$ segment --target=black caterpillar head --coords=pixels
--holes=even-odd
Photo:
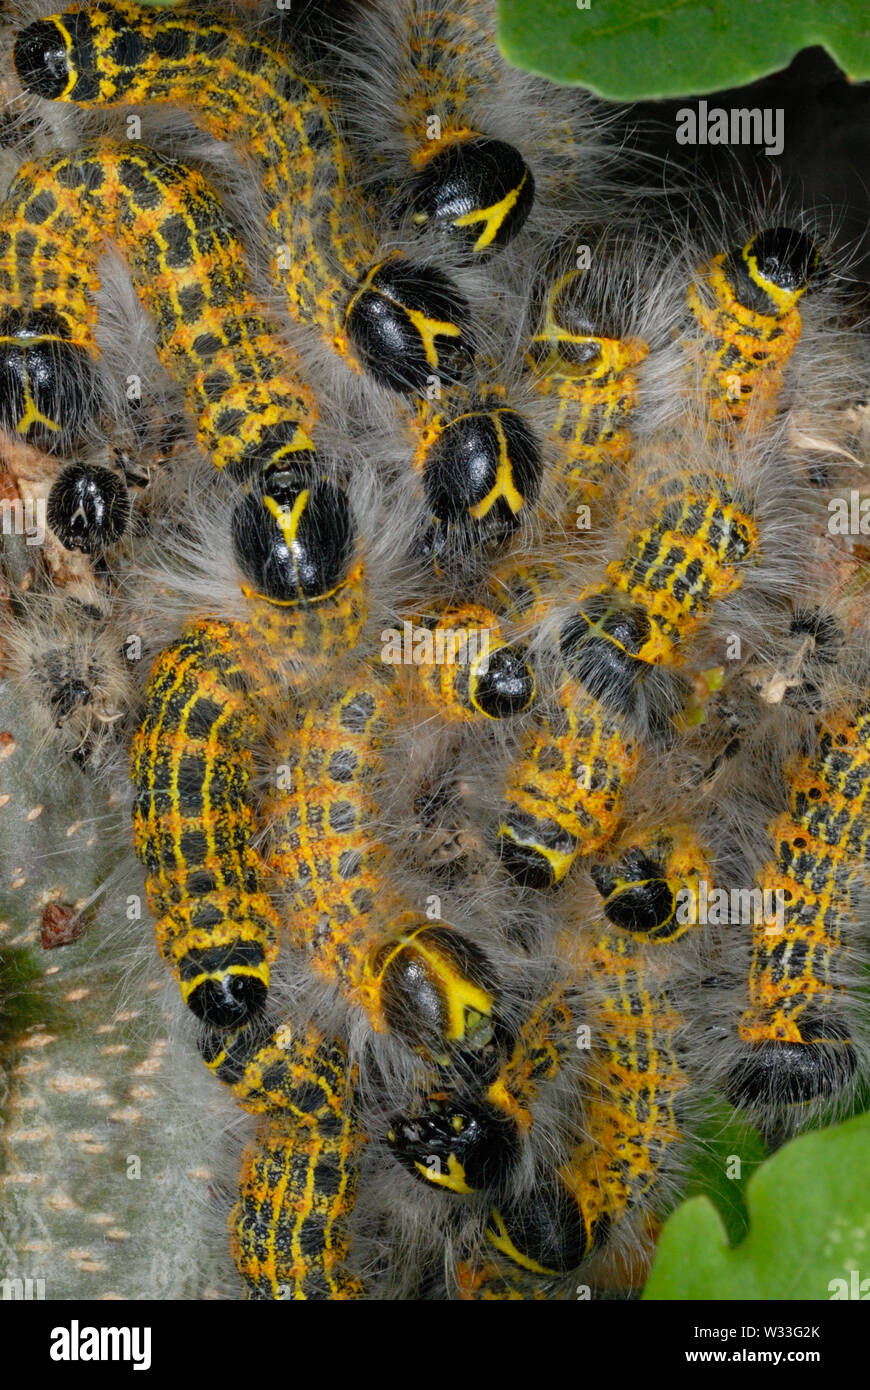
[[[377,949],[366,966],[366,977],[378,999],[381,1013],[388,1028],[416,1050],[445,1066],[459,1061],[477,1075],[487,1077],[498,1065],[497,1046],[500,1039],[500,1024],[496,1015],[497,981],[493,967],[481,948],[442,922],[423,919],[410,919],[404,929]]]
[[[844,1022],[838,1019],[805,1013],[798,1018],[803,1042],[793,1042],[774,1039],[749,1045],[728,1074],[725,1087],[728,1098],[735,1106],[773,1108],[778,1106],[800,1104],[835,1095],[847,1085],[856,1072],[858,1063],[857,1052]]]
[[[89,354],[69,339],[69,328],[64,319],[47,309],[25,312],[10,309],[0,314],[0,427],[47,451],[65,450],[79,440],[94,411],[95,387],[93,364]]]
[[[651,859],[641,848],[634,846],[626,850],[617,861],[590,866],[592,881],[604,900],[604,911],[609,920],[624,930],[656,940],[665,940],[679,932],[676,922],[676,898],[663,865]]]
[[[346,314],[347,331],[362,363],[379,383],[399,393],[424,392],[434,383],[451,384],[466,374],[471,357],[468,329],[470,315],[468,303],[446,276],[434,268],[419,266],[397,255],[372,268],[351,299]]]
[[[546,1180],[527,1197],[493,1210],[486,1235],[489,1241],[500,1253],[521,1268],[539,1275],[555,1275],[567,1273],[579,1266],[604,1235],[600,1225],[593,1234],[588,1227],[578,1203],[558,1180]]]
[[[469,675],[469,694],[472,705],[490,719],[503,719],[522,711],[531,704],[535,693],[535,680],[531,669],[520,653],[509,644],[497,648],[489,655],[485,671],[475,666]]]
[[[779,226],[757,232],[743,247],[727,253],[727,265],[739,303],[756,312],[781,317],[791,309],[820,270],[820,250],[807,234],[793,228]]]
[[[484,137],[452,141],[432,156],[411,182],[407,197],[415,224],[420,227],[432,225],[462,240],[477,258],[484,257],[511,241],[525,223],[534,202],[535,187],[532,173],[516,149],[505,142]]]
[[[542,459],[537,439],[522,416],[508,406],[470,411],[452,420],[434,441],[424,460],[424,485],[427,502],[433,517],[440,523],[469,523],[484,537],[497,539],[517,528],[521,512],[534,504],[539,493],[542,473]]]
[[[289,603],[318,598],[330,593],[345,579],[353,551],[354,531],[348,500],[344,491],[327,481],[317,470],[312,454],[299,456],[285,466],[269,467],[251,481],[246,497],[236,506],[232,524],[233,548],[238,565],[260,595],[274,602]]]
[[[565,624],[560,635],[560,652],[569,674],[583,686],[593,698],[598,699],[616,714],[629,715],[636,711],[638,700],[638,684],[645,671],[644,665],[636,656],[650,636],[650,621],[641,609],[624,606],[605,591],[583,600],[578,614]]]
[[[435,1185],[460,1194],[499,1187],[505,1183],[518,1158],[520,1147],[517,1126],[494,1108],[472,1102],[466,1103],[454,1096],[429,1097],[427,1109],[419,1115],[393,1117],[387,1137],[395,1157],[411,1174]]]
[[[97,554],[120,538],[127,528],[131,508],[126,486],[121,478],[109,469],[101,466],[80,463],[67,465],[61,472],[50,490],[47,505],[47,522],[65,548],[78,550],[88,554]]]

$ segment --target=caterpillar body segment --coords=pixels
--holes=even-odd
[[[773,416],[782,385],[784,369],[801,336],[801,314],[798,302],[819,270],[820,251],[805,233],[780,225],[755,233],[743,246],[718,255],[702,269],[688,292],[688,304],[700,334],[686,341],[690,360],[698,365],[712,422],[731,430],[763,427]]]
[[[460,1301],[549,1301],[550,1295],[546,1286],[542,1287],[541,1282],[518,1268],[507,1269],[501,1266],[497,1260],[478,1260],[460,1261],[455,1272],[456,1276],[457,1296]]]
[[[579,856],[593,853],[613,837],[622,813],[625,786],[634,774],[639,755],[638,746],[602,703],[591,696],[574,680],[564,679],[552,708],[541,712],[537,723],[522,738],[518,760],[509,771],[504,796],[505,804],[497,835],[500,857],[507,871],[520,883],[539,888],[554,887],[564,879]]]
[[[554,1177],[542,1182],[531,1197],[494,1207],[486,1230],[489,1247],[501,1257],[498,1265],[547,1278],[569,1272],[605,1245],[619,1222],[645,1211],[682,1137],[677,1114],[679,1099],[689,1081],[676,1056],[676,1041],[685,1024],[658,972],[648,968],[644,955],[625,934],[604,925],[576,949],[577,966],[588,972],[599,999],[595,1010],[594,1041],[583,1122],[584,1136]]]
[[[395,717],[395,692],[381,674],[361,666],[338,688],[326,687],[314,702],[298,710],[295,725],[274,752],[288,786],[269,797],[264,811],[273,828],[266,865],[282,886],[292,938],[315,973],[326,977],[350,1003],[361,1006],[376,1032],[393,1032],[424,1054],[442,1062],[457,1053],[488,1061],[498,1025],[495,974],[484,952],[445,923],[415,912],[391,885],[394,861],[377,823],[386,774],[380,747]]]
[[[450,723],[472,723],[505,719],[528,708],[535,697],[534,673],[518,647],[504,640],[499,619],[491,609],[479,604],[462,604],[441,610],[418,621],[415,666],[408,668],[408,683],[412,690],[421,694],[425,702]]]
[[[563,505],[568,511],[579,503],[600,498],[609,480],[627,463],[631,453],[630,417],[638,405],[638,368],[649,354],[649,345],[638,337],[609,337],[596,331],[574,301],[585,272],[574,269],[554,278],[547,287],[540,322],[528,345],[527,360],[535,389],[547,405],[546,441],[555,460],[556,486]]]
[[[499,89],[504,65],[493,44],[495,17],[492,7],[481,0],[413,3],[396,7],[396,14],[377,15],[367,41],[388,64],[386,99],[398,108],[396,140],[402,148],[404,168],[397,168],[399,210],[408,214],[413,228],[444,233],[464,255],[483,260],[512,240],[521,230],[534,204],[535,182],[532,171],[516,147],[482,127],[476,111],[482,93]]]
[[[258,1081],[250,1086],[258,1101],[244,1100],[248,1108],[266,1108],[269,1114],[243,1156],[239,1179],[239,1199],[230,1216],[231,1252],[250,1299],[353,1300],[364,1298],[363,1284],[345,1268],[350,1246],[348,1222],[355,1206],[362,1138],[354,1109],[353,1084],[344,1048],[336,1041],[330,1044],[314,1028],[291,1040],[283,1028],[273,1042],[246,1064],[245,1079],[258,1072]],[[276,1095],[275,1072],[283,1082],[280,1096]],[[270,1099],[263,1105],[264,1084]]]
[[[48,271],[39,268],[49,251],[60,267],[70,264],[70,251],[78,256],[77,268],[56,290],[71,337],[93,356],[92,327],[95,312],[88,296],[97,288],[96,263],[105,238],[113,239],[127,259],[138,295],[154,324],[158,357],[183,390],[187,407],[196,422],[198,445],[218,468],[231,467],[244,474],[282,457],[312,451],[310,433],[318,413],[315,399],[304,383],[293,356],[253,292],[244,250],[212,187],[198,171],[136,143],[102,140],[71,154],[33,162],[23,170],[12,191],[13,217],[8,227],[33,225],[33,234],[20,230],[11,244],[18,259],[37,237],[30,264],[20,263],[14,273],[36,311],[47,291],[38,287]],[[47,243],[39,250],[37,219],[75,228],[71,245]],[[48,380],[65,411],[67,380],[74,389],[77,378],[72,367]],[[31,432],[26,409],[15,427],[26,436]],[[37,432],[50,426],[34,421]],[[69,297],[70,283],[79,292]]]
[[[179,981],[185,1003],[206,1022],[221,1028],[244,1024],[262,1010],[277,949],[277,918],[269,896],[264,864],[251,842],[256,826],[251,793],[255,745],[264,742],[269,714],[286,696],[287,687],[315,676],[329,653],[334,626],[359,622],[361,566],[351,567],[351,526],[346,498],[312,471],[292,471],[265,468],[256,488],[251,488],[234,513],[234,541],[239,563],[265,592],[247,590],[249,622],[203,618],[189,625],[179,640],[159,655],[145,693],[145,711],[131,748],[131,775],[135,784],[134,839],[137,854],[147,870],[148,902],[157,919],[158,947]]]
[[[132,775],[137,792],[134,814],[134,840],[138,857],[146,868],[149,907],[157,918],[157,945],[180,984],[185,1003],[203,1019],[219,1027],[242,1022],[262,1009],[269,983],[269,968],[277,953],[278,920],[266,891],[262,864],[249,843],[255,827],[247,795],[253,771],[252,743],[259,732],[258,717],[245,696],[246,673],[238,654],[238,638],[228,624],[203,619],[158,658],[146,695],[146,713],[132,746]]]
[[[374,217],[358,192],[331,99],[293,68],[289,57],[228,19],[179,11],[165,15],[121,1],[115,5],[70,10],[37,22],[20,33],[13,54],[20,79],[36,95],[89,108],[157,102],[190,108],[198,122],[218,140],[236,142],[257,166],[275,250],[274,275],[296,318],[317,328],[336,352],[354,368],[364,365],[382,384],[402,392],[424,389],[431,374],[450,381],[466,356],[467,305],[453,285],[435,269],[419,267],[396,252],[381,257],[372,228]]]
[[[66,450],[76,444],[95,413],[96,311],[93,296],[100,284],[95,270],[102,236],[90,218],[82,217],[79,193],[63,177],[69,158],[61,156],[23,166],[15,177],[0,212],[0,292],[3,302],[0,330],[0,426],[25,441],[50,450]]]
[[[809,754],[794,759],[786,771],[790,806],[767,828],[774,857],[758,872],[756,886],[780,900],[781,916],[755,916],[748,1005],[737,1028],[744,1050],[728,1076],[728,1093],[738,1104],[778,1106],[806,1102],[844,1090],[855,1075],[858,1064],[857,1044],[842,997],[844,968],[852,953],[856,904],[866,887],[867,823],[866,799],[870,770],[870,710],[862,705],[853,716],[841,714],[817,726],[816,745]]]
[[[701,882],[711,882],[712,876],[708,852],[696,833],[685,823],[676,823],[641,835],[629,832],[622,842],[610,848],[606,859],[590,865],[590,875],[603,900],[603,911],[611,923],[629,932],[633,939],[654,944],[674,942],[690,930],[693,925],[690,912],[681,911],[680,892],[687,889],[698,902]]]
[[[740,589],[747,566],[760,560],[759,525],[754,510],[731,478],[721,475],[689,476],[677,472],[653,476],[647,520],[632,528],[622,553],[607,566],[607,581],[581,594],[577,615],[565,624],[560,638],[563,658],[574,677],[611,708],[624,714],[633,711],[644,666],[678,667],[684,662],[684,647],[708,619],[715,604]]]

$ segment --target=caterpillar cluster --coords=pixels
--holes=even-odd
[[[17,494],[44,500],[48,530],[39,566],[16,537],[7,546],[8,600],[0,631],[10,684],[31,701],[44,746],[75,761],[127,808],[160,956],[180,989],[177,1047],[195,1051],[249,1129],[228,1221],[237,1292],[261,1299],[547,1299],[642,1286],[662,1219],[677,1198],[708,1097],[720,1092],[774,1137],[849,1108],[870,1062],[858,981],[866,941],[867,608],[861,554],[830,536],[828,498],[851,485],[869,367],[848,257],[832,230],[781,192],[724,204],[713,189],[662,199],[620,120],[581,95],[514,72],[495,50],[490,0],[401,0],[354,8],[350,33],[189,8],[160,10],[115,0],[21,22],[12,57],[31,127],[0,213],[0,420]]]

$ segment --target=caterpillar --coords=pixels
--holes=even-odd
[[[592,853],[612,838],[621,817],[624,787],[633,774],[640,753],[637,745],[601,704],[566,674],[558,691],[552,711],[542,712],[536,725],[523,737],[518,758],[509,771],[504,793],[504,808],[496,836],[501,862],[516,882],[544,889],[562,882],[580,853]]]
[[[748,209],[742,235],[715,226],[712,250],[653,215],[632,154],[630,190],[615,185],[604,110],[511,70],[494,48],[488,0],[390,0],[315,19],[327,41],[312,44],[310,8],[286,23],[118,2],[39,19],[18,34],[14,61],[35,123],[0,217],[0,498],[38,472],[49,535],[35,552],[4,523],[1,645],[12,699],[0,725],[0,812],[10,848],[0,933],[44,934],[95,886],[106,896],[85,957],[68,952],[64,984],[117,987],[141,1014],[124,1039],[164,1039],[184,1121],[201,1112],[212,1157],[246,1133],[222,1256],[200,1253],[195,1202],[189,1203],[190,1291],[273,1299],[561,1299],[578,1267],[596,1296],[635,1292],[695,1131],[694,1093],[717,1086],[773,1139],[849,1103],[864,1074],[863,1017],[851,973],[864,948],[864,780],[863,546],[825,536],[825,472],[849,483],[867,448],[854,409],[867,377],[858,321],[827,317],[827,249],[805,216]],[[37,842],[54,791],[49,746],[84,766],[85,806],[115,833],[132,783],[134,837],[162,954],[182,998],[153,1007],[148,945],[118,929],[118,878],[67,890],[65,822]],[[790,892],[784,936],[763,925],[725,942],[680,912],[681,896],[745,864],[758,890]],[[138,450],[146,411],[117,410],[128,317],[146,378],[161,362],[150,412],[183,399],[198,441]],[[151,1057],[128,1089],[167,1150],[173,1119]],[[16,1068],[8,1111],[54,1105],[56,1071],[29,1066]],[[114,1038],[96,1052],[81,1028],[60,1066],[116,1078]],[[141,1205],[130,1207],[131,1251],[149,1255],[167,1229]],[[159,107],[142,115],[149,144],[111,138],[112,108]],[[836,632],[813,605],[830,587],[844,595]],[[773,819],[774,779],[784,764],[789,810]],[[186,1067],[194,1036],[205,1065],[200,1094]],[[187,1132],[172,1151],[172,1172],[194,1166]],[[147,329],[111,257],[115,249],[129,268]],[[138,635],[153,667],[126,655],[126,633]],[[210,1210],[232,1184],[208,1172]],[[720,223],[731,221],[714,189],[700,187]],[[11,1220],[17,1249],[31,1251],[31,1231]],[[83,1221],[97,1208],[75,1190]],[[438,836],[461,845],[438,859]],[[680,196],[668,163],[662,190]]]
[[[539,320],[530,339],[526,356],[535,389],[547,404],[546,441],[552,451],[556,485],[567,519],[579,503],[601,498],[605,486],[630,457],[631,439],[628,422],[638,403],[638,368],[648,355],[650,346],[638,337],[612,337],[594,329],[579,295],[586,273],[576,269],[554,274],[546,285]]]
[[[407,667],[409,691],[416,690],[448,722],[473,723],[482,720],[501,720],[529,708],[535,697],[534,673],[518,647],[504,640],[499,619],[494,611],[480,604],[464,604],[446,607],[426,617],[427,621],[412,625],[418,628],[412,650],[415,665]]]
[[[396,43],[385,51],[400,54],[400,66],[388,74],[389,94],[398,102],[400,131],[407,167],[399,184],[400,210],[406,209],[414,228],[440,230],[470,257],[486,258],[511,241],[523,228],[535,200],[534,174],[516,147],[477,128],[472,110],[477,89],[498,88],[501,65],[488,37],[489,5],[466,0],[458,4],[409,5],[394,18],[382,14],[361,37],[384,52],[383,26],[390,26]]]
[[[685,823],[677,823],[671,826],[660,826],[644,835],[628,832],[629,843],[610,845],[606,859],[590,864],[590,876],[603,901],[603,911],[611,923],[631,933],[633,939],[657,944],[676,941],[690,929],[692,922],[688,911],[681,917],[679,893],[686,890],[698,899],[701,881],[709,883],[712,877],[708,853],[698,835]]]
[[[842,713],[817,724],[814,747],[786,768],[789,808],[768,825],[768,837],[774,856],[758,873],[755,884],[765,893],[779,895],[783,921],[756,913],[749,983],[749,1003],[738,1022],[741,1052],[727,1079],[728,1092],[739,1105],[774,1107],[805,1102],[842,1091],[858,1070],[857,1046],[840,1001],[842,966],[850,951],[851,919],[864,879],[865,838],[864,801],[868,773],[868,709],[862,705],[851,715]]]
[[[159,358],[184,389],[187,406],[197,423],[197,442],[216,467],[251,472],[266,458],[312,450],[310,433],[318,407],[290,353],[254,296],[242,246],[220,206],[217,195],[201,174],[136,142],[115,143],[104,139],[74,153],[32,162],[19,171],[4,208],[0,286],[7,295],[1,424],[31,442],[67,445],[84,422],[96,351],[92,294],[98,288],[97,260],[105,235],[118,242],[127,257],[140,297],[155,323]]]
[[[541,1086],[560,1074],[575,1044],[575,1017],[562,990],[547,995],[519,1031],[515,1049],[495,1081],[479,1099],[435,1094],[422,1112],[393,1119],[388,1137],[400,1164],[431,1184],[460,1195],[484,1189],[491,1205],[485,1232],[486,1252],[458,1270],[462,1297],[525,1297],[538,1280],[553,1281],[574,1269],[607,1243],[612,1226],[636,1210],[642,1211],[680,1137],[676,1114],[678,1098],[689,1082],[675,1055],[676,1039],[685,1025],[656,969],[650,967],[635,939],[607,925],[596,928],[588,942],[578,940],[567,947],[578,969],[588,974],[599,1001],[594,1016],[596,1047],[584,1084],[588,1092],[583,1123],[586,1138],[574,1146],[554,1176],[538,1171],[531,1194],[510,1196],[510,1176],[531,1125],[530,1110]]]
[[[586,1137],[573,1150],[567,1162],[526,1201],[494,1208],[486,1232],[488,1244],[512,1265],[541,1277],[569,1272],[605,1243],[614,1225],[642,1207],[660,1180],[662,1169],[681,1136],[676,1112],[678,1100],[688,1081],[674,1050],[684,1021],[666,990],[646,967],[642,956],[626,936],[603,926],[578,952],[602,995],[597,1025],[599,1049],[593,1057],[585,1119]]]
[[[262,40],[251,41],[232,22],[180,14],[160,18],[123,1],[116,6],[71,11],[38,22],[20,33],[15,47],[15,67],[24,85],[39,96],[89,107],[130,104],[143,100],[190,106],[197,119],[218,139],[244,142],[260,171],[269,227],[278,247],[290,248],[275,259],[275,274],[295,316],[321,330],[340,356],[393,390],[421,393],[421,403],[408,417],[418,440],[438,437],[438,449],[426,461],[428,502],[443,500],[443,469],[465,489],[464,508],[476,521],[503,498],[509,515],[499,506],[500,525],[537,496],[541,465],[536,438],[518,412],[489,404],[485,386],[479,410],[462,408],[479,373],[469,335],[469,308],[459,291],[432,266],[422,269],[398,254],[377,259],[377,246],[348,175],[348,157],[327,96],[291,70],[285,58]],[[444,400],[434,411],[425,393],[433,380],[444,388]],[[481,468],[468,470],[478,453],[488,458],[488,478],[480,487]],[[449,512],[436,518],[449,522],[454,516],[453,494],[448,492]],[[210,73],[210,95],[204,99],[202,75]],[[290,259],[289,274],[278,273],[278,260]],[[460,402],[452,401],[451,385],[461,390]],[[283,119],[285,109],[294,113],[290,128]]]
[[[390,888],[390,852],[375,830],[379,792],[385,774],[378,751],[391,721],[393,695],[378,672],[367,673],[364,667],[353,672],[339,689],[328,686],[301,711],[274,755],[290,783],[289,796],[276,789],[266,800],[264,814],[272,824],[272,842],[265,860],[269,871],[281,883],[292,936],[313,969],[336,983],[349,1002],[361,1005],[376,1032],[395,1031],[423,1054],[444,1062],[457,1053],[474,1065],[486,1065],[499,1024],[494,970],[479,946],[443,922],[417,911]]]
[[[319,643],[329,642],[329,621],[345,624],[356,609],[348,567],[351,545],[349,515],[344,495],[313,476],[276,472],[263,485],[262,497],[251,494],[236,508],[236,555],[268,592],[248,591],[251,621],[237,625],[209,617],[196,621],[157,660],[145,696],[145,713],[132,743],[131,766],[136,793],[133,841],[147,871],[148,903],[157,919],[158,946],[178,978],[185,1002],[199,1017],[220,1028],[245,1021],[262,1009],[277,948],[278,921],[267,891],[265,866],[249,842],[256,827],[250,801],[254,741],[263,735],[268,696],[261,677],[271,665],[274,698],[278,695],[282,668],[298,643],[297,667],[312,660],[312,628]]]
[[[353,1111],[352,1082],[344,1049],[337,1040],[329,1044],[314,1027],[295,1037],[285,1024],[263,1041],[255,1031],[253,1039],[236,1033],[220,1041],[208,1061],[213,1071],[225,1081],[232,1077],[234,1095],[246,1109],[266,1112],[255,1139],[244,1153],[239,1178],[239,1199],[229,1218],[232,1255],[250,1298],[343,1301],[364,1298],[363,1284],[345,1268],[350,1246],[347,1224],[355,1204],[362,1137]]]
[[[686,340],[689,357],[700,362],[704,390],[713,423],[729,429],[762,427],[773,415],[782,384],[784,369],[801,335],[801,318],[799,301],[820,269],[820,250],[806,233],[784,225],[755,232],[744,245],[716,256],[701,269],[688,291],[688,304],[699,331],[698,338]]]
[[[560,642],[570,669],[592,694],[622,713],[636,709],[638,680],[644,666],[678,666],[683,660],[682,647],[708,618],[713,604],[741,586],[746,566],[759,561],[759,527],[750,502],[727,476],[688,476],[655,469],[645,481],[650,499],[649,520],[631,533],[622,553],[607,566],[607,583],[592,587],[580,597],[577,616],[563,627]]]

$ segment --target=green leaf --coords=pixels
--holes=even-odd
[[[710,1104],[706,1114],[694,1131],[697,1145],[685,1188],[685,1197],[706,1196],[711,1201],[723,1222],[731,1243],[736,1245],[746,1234],[750,1225],[745,1191],[748,1181],[768,1155],[767,1147],[758,1131],[723,1100],[717,1099]]]
[[[498,0],[498,43],[506,58],[517,66],[564,83],[583,84],[607,99],[624,101],[701,94],[747,83],[786,66],[798,50],[821,43],[851,80],[870,78],[870,11],[865,0],[667,0],[589,0],[589,9],[578,8],[577,0]]]
[[[870,1289],[870,1115],[864,1114],[832,1129],[811,1133],[791,1141],[758,1169],[747,1185],[749,1233],[736,1248],[729,1247],[726,1228],[707,1197],[692,1197],[671,1216],[662,1230],[653,1270],[643,1295],[645,1300],[827,1300],[838,1296],[846,1298],[865,1278]]]

